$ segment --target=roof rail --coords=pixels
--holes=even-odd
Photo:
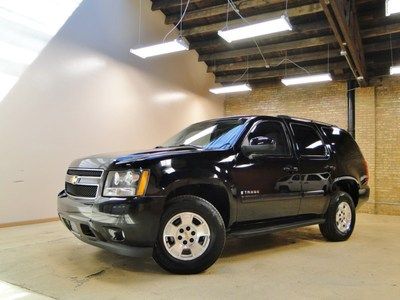
[[[310,119],[295,117],[290,116],[286,115],[277,115],[277,117],[290,119],[293,120],[301,121],[306,122],[311,122],[316,123],[322,125],[333,126],[337,126],[332,124],[319,121],[317,121]]]

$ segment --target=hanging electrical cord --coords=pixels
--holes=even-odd
[[[173,28],[167,33],[163,39],[163,41],[164,43],[166,39],[173,31],[175,29],[181,24],[184,18],[188,8],[191,0],[188,0],[186,4],[185,8],[183,12],[181,12],[181,16],[180,18]],[[182,32],[180,32],[179,37],[180,38],[182,38]]]
[[[310,74],[310,72],[305,68],[300,66],[300,65],[288,58],[287,57],[287,53],[285,58],[277,64],[275,65],[269,65],[257,41],[253,38],[252,39],[255,44],[257,48],[259,53],[263,60],[266,68],[275,67],[277,67],[284,63],[288,62],[294,65],[304,71],[308,74]],[[230,5],[233,10],[246,24],[250,24],[250,22],[244,17],[242,15],[237,7],[233,1],[234,0],[227,0],[228,6],[229,7]],[[285,10],[284,14],[288,17],[288,0],[286,0],[285,3]],[[226,28],[228,27],[228,9],[227,7],[227,13],[225,29]],[[286,63],[285,65],[285,76],[286,74]],[[247,72],[248,70],[244,71]]]
[[[141,28],[142,12],[142,0],[140,0],[139,5],[139,16],[138,20],[139,18],[138,33],[138,45],[142,44],[141,43]]]

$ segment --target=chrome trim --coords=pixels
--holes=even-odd
[[[88,197],[76,196],[69,194],[65,189],[66,194],[70,197],[74,199],[83,199],[81,200],[89,199],[93,200],[99,197],[100,185],[101,184],[104,173],[104,169],[88,168],[68,168],[68,170],[87,171],[101,171],[101,173],[100,177],[96,176],[88,176],[72,175],[66,174],[65,181],[66,182],[73,185],[78,186],[95,186],[97,187],[95,196],[93,197]],[[74,182],[73,183],[72,178],[78,178],[79,180],[78,182]]]
[[[343,180],[352,180],[356,182],[359,188],[360,184],[359,183],[354,177],[350,176],[341,176],[343,177],[338,177],[333,180],[332,185],[337,182]]]
[[[74,170],[81,171],[79,170],[86,171],[101,171],[101,175],[99,176],[87,176],[73,175],[69,175],[71,176],[77,176],[91,178],[102,178],[103,174],[104,174],[104,170],[103,169],[89,168],[83,168],[69,167],[67,171],[68,172],[68,170]],[[70,174],[66,174],[68,175]]]

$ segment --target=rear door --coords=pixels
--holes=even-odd
[[[330,174],[334,164],[328,148],[325,144],[317,129],[313,123],[302,123],[294,121],[290,121],[289,125],[293,135],[296,153],[299,159],[299,170],[302,176],[302,197],[300,207],[299,214],[323,214],[325,211],[329,202],[329,198],[327,194],[327,187]],[[327,178],[327,180],[322,180],[323,178]]]

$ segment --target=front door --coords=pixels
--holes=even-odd
[[[331,170],[332,160],[327,147],[324,143],[323,140],[313,124],[307,124],[291,122],[290,127],[293,133],[296,151],[299,158],[299,168],[301,175],[301,182],[303,194],[301,202],[299,214],[323,214],[325,211],[329,203],[329,199],[327,192],[331,175]]]
[[[243,146],[247,146],[255,141],[268,141],[275,145],[273,150],[267,150],[263,153],[259,151],[255,151],[256,154],[246,153],[242,151],[238,156],[235,165],[232,170],[232,178],[235,185],[239,201],[238,208],[238,221],[260,220],[280,217],[297,215],[299,209],[301,194],[301,189],[295,188],[295,184],[289,182],[297,172],[298,168],[297,160],[291,150],[287,136],[286,127],[280,121],[273,121],[263,120],[255,123],[243,142]],[[286,181],[290,186],[284,186]],[[294,178],[299,180],[299,176]]]

